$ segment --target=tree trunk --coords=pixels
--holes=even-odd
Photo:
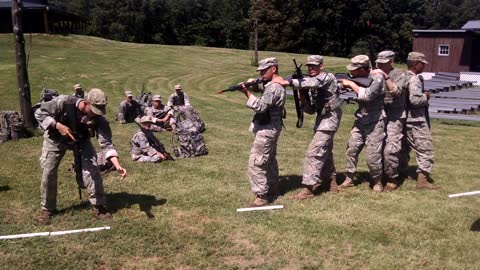
[[[25,46],[25,42],[23,32],[22,18],[23,8],[23,0],[12,0],[12,20],[16,57],[17,81],[19,94],[20,106],[21,114],[23,118],[24,124],[25,127],[29,128],[33,127],[32,105],[31,100],[30,88],[27,69],[26,62]]]

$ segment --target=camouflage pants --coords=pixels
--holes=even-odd
[[[401,160],[402,142],[404,138],[403,134],[405,119],[401,118],[394,119],[388,119],[386,130],[386,137],[384,149],[383,153],[384,171],[385,175],[390,179],[396,179],[399,175],[399,168]]]
[[[417,173],[422,172],[431,173],[433,166],[434,162],[433,158],[434,158],[433,146],[432,137],[430,131],[426,122],[422,122],[408,123],[407,121],[406,130],[407,139],[409,147],[415,151],[417,164],[418,164]]]
[[[156,163],[160,161],[161,159],[162,158],[158,155],[151,156],[147,155],[133,155],[132,153],[132,160],[139,162],[152,163]]]
[[[333,159],[333,142],[335,131],[316,131],[314,137],[309,145],[304,161],[304,170],[303,175],[302,184],[307,185],[314,185],[320,182],[321,179],[328,179],[335,176],[336,172]]]
[[[270,187],[278,182],[279,172],[278,163],[276,157],[278,138],[279,140],[280,130],[272,129],[266,129],[256,132],[255,139],[252,148],[251,148],[247,172],[253,193],[260,195],[264,195],[268,192]]]
[[[43,143],[42,152],[40,159],[40,163],[42,170],[41,187],[40,185],[41,195],[41,208],[45,210],[52,210],[56,209],[57,203],[57,189],[58,167],[67,150],[67,146],[49,139],[45,138]],[[81,144],[82,158],[82,169],[83,181],[89,195],[89,200],[92,205],[105,205],[106,201],[106,197],[100,172],[97,166],[97,155],[90,141]],[[69,181],[74,181],[74,176],[73,178]]]
[[[366,124],[361,124],[355,121],[348,143],[346,153],[347,157],[346,168],[346,173],[355,173],[358,161],[358,157],[364,146],[365,146],[366,156],[366,162],[372,178],[382,177],[382,153],[385,134],[385,123],[383,119],[379,121]]]

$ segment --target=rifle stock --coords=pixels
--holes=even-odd
[[[229,86],[231,87],[222,90],[218,90],[217,93],[217,94],[221,94],[225,92],[236,91],[243,89],[241,84],[236,84],[238,85]],[[260,77],[258,77],[255,81],[251,82],[244,82],[245,87],[248,88],[252,86],[257,85],[263,81],[264,80]]]
[[[349,74],[345,73],[336,73],[334,75],[337,80],[337,81],[348,80],[355,82],[358,86],[363,87],[369,87],[373,81],[373,79],[372,78],[364,77],[351,77]]]

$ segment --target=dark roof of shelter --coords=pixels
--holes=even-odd
[[[416,33],[464,33],[468,31],[466,30],[451,30],[447,29],[441,30],[443,29],[437,30],[433,30],[429,29],[423,30],[418,29],[414,29],[413,32]]]
[[[23,3],[25,9],[43,9],[48,7],[48,1],[46,0],[24,0]],[[7,9],[7,8],[10,9],[12,5],[11,0],[0,0],[0,8]]]
[[[470,20],[472,21],[468,21],[461,29],[468,30],[480,30],[480,20]]]

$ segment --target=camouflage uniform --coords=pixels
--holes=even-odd
[[[358,156],[364,146],[366,151],[366,160],[370,173],[371,177],[375,179],[382,176],[382,156],[383,144],[385,136],[385,122],[384,99],[385,96],[384,79],[381,74],[371,74],[369,77],[373,79],[372,84],[367,88],[360,87],[360,90],[357,99],[359,107],[355,114],[355,120],[348,143],[346,154],[347,154],[346,172],[352,174],[356,171],[358,160]]]
[[[392,92],[387,90],[385,100],[385,108],[387,124],[386,129],[386,137],[383,155],[384,155],[384,174],[390,179],[396,179],[399,175],[399,169],[402,147],[402,142],[404,139],[403,133],[405,124],[406,114],[406,94],[408,90],[404,89],[406,82],[406,77],[405,72],[396,68],[389,72],[388,76],[394,82],[394,88]]]
[[[155,126],[165,129],[175,122],[173,117],[174,113],[174,112],[171,108],[162,104],[161,103],[160,108],[157,109],[152,106],[151,107],[147,107],[144,112],[144,115],[152,117],[154,121]],[[163,118],[168,115],[172,116],[171,117],[169,121],[165,123],[164,122],[156,121]],[[153,128],[154,131],[160,131],[159,129]]]
[[[180,85],[176,85],[175,88],[176,90],[180,90],[180,92],[175,92],[170,95],[167,103],[167,107],[180,106],[186,105],[187,106],[191,106],[189,98],[189,96],[185,93],[181,91],[181,87]]]
[[[74,84],[74,90],[76,92],[71,95],[78,98],[85,98],[85,91],[83,90],[81,85],[80,84],[76,84],[75,86]]]
[[[154,148],[151,142],[150,143],[145,132],[152,132],[147,130],[138,129],[136,133],[133,136],[131,140],[131,154],[132,160],[139,162],[148,162],[153,163],[160,162],[162,158],[159,154],[160,152]],[[155,139],[157,145],[162,145],[158,140],[152,133],[150,138]]]
[[[416,74],[411,71],[407,71],[407,77],[409,97],[409,101],[407,109],[408,113],[406,123],[406,133],[409,147],[415,151],[417,163],[418,164],[417,173],[426,173],[430,174],[432,170],[434,162],[434,157],[432,137],[425,115],[425,111],[428,106],[428,99],[422,92],[422,83]]]
[[[313,104],[309,102],[303,107],[303,111],[310,114],[317,113],[314,129],[315,134],[309,145],[304,162],[304,168],[302,184],[309,186],[313,186],[320,182],[320,179],[330,179],[336,175],[336,171],[333,158],[333,142],[334,136],[339,126],[342,115],[341,104],[338,88],[337,81],[333,74],[322,72],[315,77],[306,77],[301,80],[301,85],[303,89],[311,89]],[[292,83],[295,88],[299,87],[299,80],[292,80]]]
[[[135,118],[141,116],[141,105],[137,102],[134,100],[131,101],[123,100],[120,104],[118,112],[116,119],[123,124],[127,123],[131,123],[134,122]]]
[[[256,195],[261,196],[266,195],[271,187],[278,183],[279,172],[278,163],[276,158],[277,144],[283,125],[282,118],[285,102],[286,92],[284,87],[276,83],[268,82],[263,85],[264,90],[262,96],[258,98],[251,94],[247,101],[246,106],[254,110],[256,114],[251,124],[250,129],[255,135],[255,139],[251,148],[247,172],[252,190]]]
[[[35,117],[39,123],[40,127],[45,131],[42,152],[40,159],[40,164],[42,169],[41,192],[41,209],[52,211],[56,209],[57,185],[57,173],[60,162],[67,150],[72,150],[72,144],[56,130],[55,126],[57,122],[65,122],[66,114],[64,104],[75,104],[77,109],[81,99],[70,96],[62,95],[51,101],[42,103],[40,107],[35,113]],[[79,134],[77,141],[82,154],[82,167],[83,181],[89,195],[89,200],[92,205],[105,205],[106,201],[106,196],[104,191],[103,182],[100,172],[97,166],[97,154],[91,142],[88,127],[93,127],[97,135],[97,140],[101,148],[105,150],[106,159],[113,157],[119,157],[112,142],[112,133],[108,121],[102,116],[96,116],[92,122],[86,122],[86,117],[82,116],[77,110],[77,114]]]

